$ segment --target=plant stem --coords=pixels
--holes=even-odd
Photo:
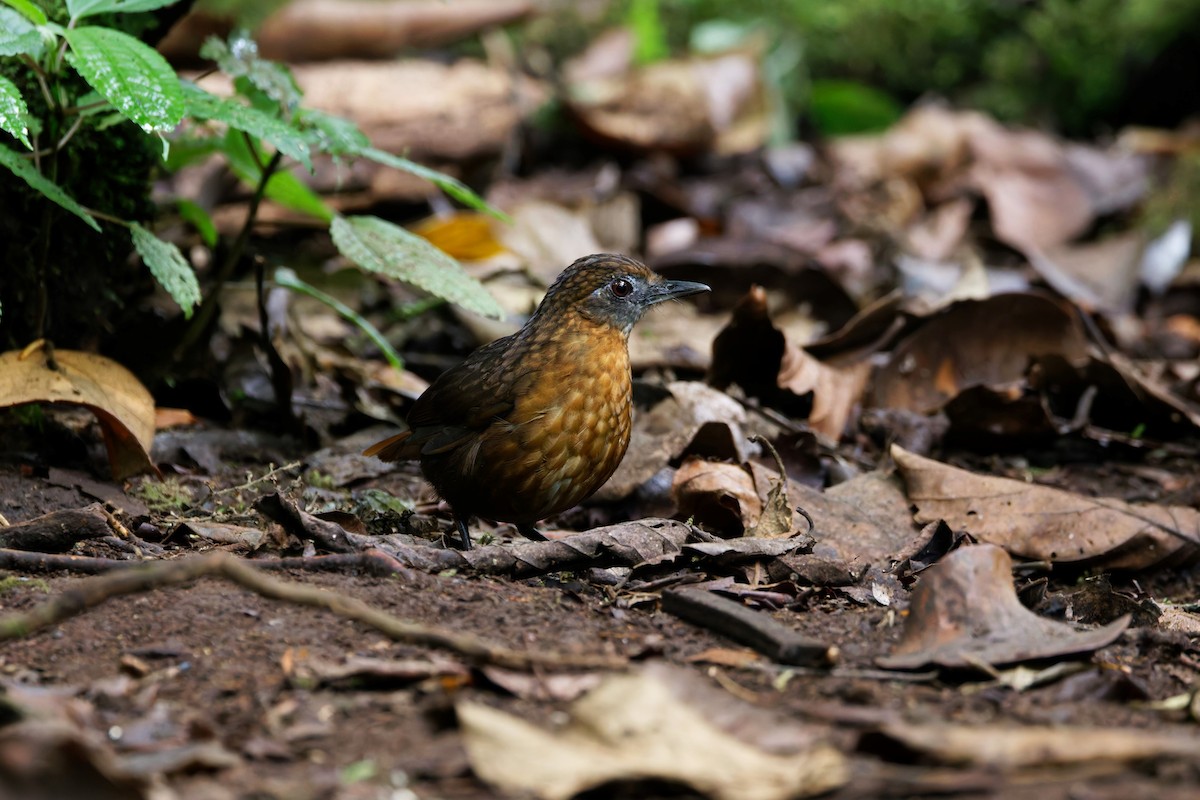
[[[334,297],[305,282],[290,268],[280,268],[275,271],[274,281],[277,285],[296,291],[314,298],[334,309],[338,314],[358,327],[381,351],[389,363],[397,370],[403,370],[403,360],[379,330],[357,312]]]
[[[211,322],[216,310],[216,304],[224,286],[231,278],[246,249],[257,215],[258,210],[269,182],[282,160],[282,152],[276,151],[263,169],[248,208],[244,223],[215,276],[215,282],[207,297],[203,301],[175,351],[176,358],[181,357],[195,342]]]

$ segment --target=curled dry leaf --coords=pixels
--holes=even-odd
[[[37,403],[62,403],[84,406],[97,417],[107,449],[112,475],[117,480],[155,469],[149,454],[155,431],[155,406],[153,397],[134,375],[116,362],[96,354],[69,350],[54,350],[57,369],[50,368],[44,349],[39,346],[0,354],[0,407]]]
[[[979,475],[913,454],[893,445],[891,453],[904,480],[910,501],[918,508],[914,518],[921,524],[943,520],[954,530],[967,533],[979,541],[998,545],[1016,557],[1108,569],[1145,569],[1169,562],[1193,560],[1200,551],[1200,511],[1190,507],[1127,503],[1116,498],[1088,497],[1049,487],[1004,478]]]
[[[721,388],[736,382],[748,394],[788,413],[798,413],[803,397],[812,392],[812,407],[808,416],[813,431],[835,439],[841,436],[860,400],[870,374],[870,363],[860,356],[849,357],[844,365],[835,365],[819,360],[791,341],[772,323],[767,307],[767,295],[762,287],[754,286],[735,308],[729,324],[714,339],[710,381]]]
[[[692,458],[684,462],[676,472],[672,492],[680,515],[693,520],[707,529],[725,536],[741,536],[754,527],[762,514],[763,505],[751,474],[738,465]]]
[[[911,597],[910,611],[901,641],[890,655],[876,659],[885,668],[914,669],[933,664],[948,668],[965,668],[1011,664],[1089,652],[1111,644],[1131,622],[1128,614],[1104,627],[1086,631],[1037,616],[1022,605],[1013,587],[1012,562],[1005,550],[990,544],[959,548],[925,571]]]
[[[721,731],[711,723],[705,709],[680,701],[663,681],[644,675],[611,675],[600,686],[572,704],[568,712],[570,720],[561,730],[549,731],[482,704],[461,702],[456,708],[470,764],[478,777],[505,793],[535,796],[544,800],[565,800],[589,789],[615,782],[667,781],[689,787],[715,800],[789,800],[827,792],[848,781],[845,757],[826,744],[817,744],[800,753],[774,755]]]
[[[872,405],[887,408],[901,408],[921,413],[935,412],[969,386],[982,385],[998,388],[1023,380],[1031,357],[1054,354],[1070,359],[1086,356],[1086,341],[1073,314],[1057,301],[1041,295],[1016,293],[999,295],[980,301],[962,301],[937,314],[895,348],[886,366],[877,374],[872,391]]]
[[[802,348],[793,345],[786,350],[780,368],[778,383],[780,387],[797,395],[813,392],[813,407],[808,419],[811,430],[834,440],[840,439],[860,403],[871,374],[870,361],[860,360],[839,366],[820,361]]]

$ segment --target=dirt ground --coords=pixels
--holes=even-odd
[[[455,703],[473,699],[550,728],[561,724],[566,698],[549,699],[489,668],[466,669],[454,654],[394,643],[378,632],[320,610],[276,602],[214,578],[117,598],[27,637],[0,645],[0,671],[8,688],[70,699],[76,733],[95,748],[120,756],[160,754],[166,760],[145,769],[137,786],[102,795],[78,751],[41,770],[31,797],[139,797],[147,784],[185,798],[483,798],[503,796],[474,776],[455,717]],[[1004,798],[1181,798],[1198,796],[1200,777],[1196,760],[1148,759],[1000,770],[936,762],[880,732],[893,720],[991,725],[1112,726],[1167,733],[1189,724],[1187,709],[1154,704],[1195,690],[1194,638],[1156,628],[1133,628],[1114,644],[1079,660],[1079,671],[1022,692],[973,675],[882,672],[873,661],[899,640],[903,615],[881,605],[859,603],[834,590],[817,590],[797,609],[770,612],[785,625],[838,647],[842,658],[834,671],[790,668],[751,658],[719,666],[713,653],[746,653],[745,649],[663,612],[655,597],[623,598],[583,573],[550,575],[528,580],[414,572],[387,577],[287,571],[285,579],[334,590],[411,621],[469,633],[517,650],[621,656],[636,670],[662,661],[690,671],[717,693],[803,726],[850,757],[850,779],[834,798],[973,796]],[[7,466],[0,474],[0,502],[11,524],[57,509],[86,506],[94,497]],[[90,579],[52,573],[7,582],[0,604],[5,613],[27,610]],[[306,677],[305,665],[342,663],[354,656],[431,667],[325,685]],[[1137,587],[1153,597],[1194,597],[1197,573],[1193,570],[1162,573]],[[596,789],[588,797],[697,797],[678,785],[633,784]],[[0,748],[7,769],[20,757],[10,740]],[[76,553],[113,556],[98,544],[85,544]],[[763,737],[761,729],[734,733],[751,741]],[[194,549],[168,546],[167,557]],[[704,714],[708,700],[692,698]],[[1050,594],[1070,586],[1052,582]]]

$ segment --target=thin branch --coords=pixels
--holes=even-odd
[[[318,587],[276,579],[253,567],[247,562],[222,552],[170,561],[158,561],[116,570],[108,574],[82,580],[56,597],[29,610],[0,617],[0,640],[18,638],[78,615],[113,598],[191,582],[202,577],[222,578],[265,597],[329,611],[338,616],[365,624],[397,642],[449,651],[474,664],[526,670],[537,668],[619,669],[627,665],[625,659],[607,656],[574,655],[514,650],[491,644],[472,635],[406,621],[347,595]]]
[[[249,242],[258,211],[270,179],[277,170],[284,156],[280,151],[276,151],[264,167],[254,193],[251,198],[243,225],[215,276],[215,281],[212,289],[200,305],[199,311],[193,318],[175,351],[177,357],[182,357],[190,348],[208,326],[217,310],[217,301],[226,283],[230,280]]]

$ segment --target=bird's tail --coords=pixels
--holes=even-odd
[[[406,431],[374,444],[362,452],[364,456],[375,456],[382,460],[392,462],[406,460],[414,460],[420,457],[420,445],[409,441],[412,435],[412,431]]]

